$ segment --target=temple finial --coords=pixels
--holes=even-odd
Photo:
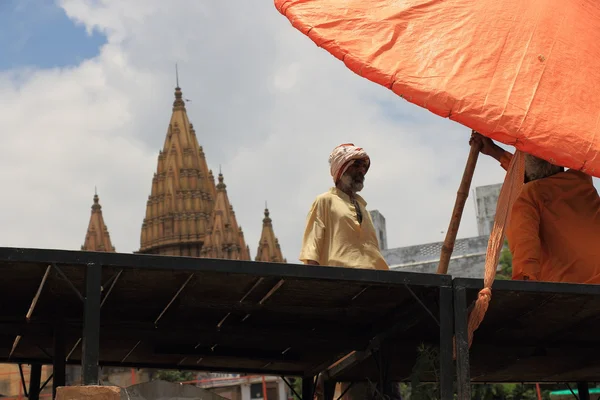
[[[218,183],[216,187],[219,190],[225,190],[226,186],[224,183],[224,178],[222,173],[221,172],[221,167],[219,172],[218,179]]]
[[[97,193],[97,189],[95,185],[95,193],[93,199],[92,211],[93,210],[100,210],[101,208],[100,204],[99,203],[99,198]]]
[[[177,62],[175,66],[176,72],[176,87],[179,88],[179,81],[178,70],[178,66]]]

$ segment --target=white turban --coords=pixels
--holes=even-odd
[[[347,144],[343,144],[336,147],[329,156],[330,172],[335,184],[346,171],[351,164],[352,161],[360,159],[365,159],[367,163],[367,171],[370,166],[370,159],[366,152],[362,148],[354,146],[354,144],[351,143]]]

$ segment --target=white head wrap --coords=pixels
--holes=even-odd
[[[330,172],[335,184],[337,182],[354,160],[363,159],[367,160],[367,171],[370,166],[370,159],[366,152],[362,148],[354,146],[354,144],[350,143],[348,144],[343,144],[336,147],[329,156]]]

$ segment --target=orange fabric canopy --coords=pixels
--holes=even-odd
[[[489,137],[562,166],[582,170],[591,175],[600,176],[600,140],[599,136],[600,98],[600,3],[596,0],[283,0],[275,0],[276,7],[299,30],[340,60],[355,73],[390,89],[410,102],[476,130]]]

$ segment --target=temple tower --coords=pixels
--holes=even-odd
[[[255,261],[287,263],[287,260],[283,258],[280,246],[277,238],[275,235],[269,211],[267,207],[265,207],[264,214],[262,231],[256,256]]]
[[[208,168],[203,149],[199,144],[193,126],[189,121],[179,85],[175,90],[175,100],[173,104],[172,113],[163,148],[159,153],[157,169],[152,180],[151,192],[146,205],[146,214],[142,225],[140,253],[182,256],[199,256],[209,227],[214,204],[214,181]]]
[[[200,253],[201,257],[211,258],[241,260],[247,261],[251,260],[241,227],[238,224],[233,207],[230,203],[224,181],[223,175],[220,173],[218,177],[218,183],[216,186],[216,194],[212,216],[204,245]]]
[[[97,193],[95,193],[93,200],[93,204],[91,208],[91,215],[84,243],[81,247],[81,250],[87,251],[106,252],[115,252],[115,249],[112,244],[108,230],[103,217],[102,210]]]

